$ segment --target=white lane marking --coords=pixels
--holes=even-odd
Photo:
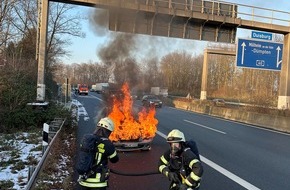
[[[211,128],[204,125],[193,122],[192,121],[184,120],[186,122],[199,126],[207,129],[212,130],[219,133],[226,134],[226,132],[225,132]]]
[[[216,119],[229,122],[235,123],[241,125],[247,126],[258,129],[266,131],[273,132],[278,134],[287,135],[285,136],[290,136],[290,133],[280,131],[273,129],[268,128],[261,126],[256,126],[258,125],[243,123],[241,120],[240,122],[231,120],[230,119],[226,119],[213,116],[209,115],[204,115],[206,114],[191,111],[187,110],[177,109],[179,108],[168,107],[171,109],[173,109],[186,112],[191,113],[192,113],[204,116],[204,117],[208,117],[214,119]]]
[[[92,96],[95,98],[103,102],[105,100],[102,100],[102,99],[95,96]]]
[[[97,99],[101,101],[103,101],[103,100],[93,95],[90,94],[86,96],[80,96],[83,98],[93,98]]]
[[[208,159],[201,155],[200,154],[201,161],[214,169],[225,176],[237,183],[243,187],[249,190],[261,190],[261,189],[253,185],[241,178],[231,172],[220,166]],[[155,132],[162,137],[166,139],[167,136],[166,135],[159,131]]]
[[[161,132],[160,131],[156,131],[157,134],[165,139],[167,138],[167,136]]]
[[[239,184],[249,190],[260,190],[259,188],[253,185],[236,175],[222,167],[218,165],[210,160],[206,158],[201,155],[200,156],[202,161],[207,164],[207,165],[211,167],[225,176]]]

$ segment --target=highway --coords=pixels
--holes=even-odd
[[[170,131],[175,128],[179,129],[184,132],[186,139],[193,139],[197,142],[204,168],[204,173],[201,185],[200,190],[241,190],[245,189],[256,190],[285,190],[290,188],[290,184],[289,180],[290,176],[290,135],[253,126],[195,113],[164,106],[160,109],[157,109],[156,116],[158,120],[158,131],[152,143],[152,149],[148,151],[119,152],[120,160],[117,164],[111,164],[110,167],[115,170],[128,174],[132,174],[132,176],[123,176],[111,173],[109,190],[129,190],[133,189],[144,190],[164,190],[168,189],[169,181],[163,175],[158,174],[143,176],[133,176],[134,174],[140,174],[148,172],[157,171],[157,163],[160,156],[168,147],[165,138]],[[96,124],[95,123],[100,113],[103,103],[100,95],[91,92],[88,96],[77,96],[76,99],[83,105],[87,112],[89,118],[80,117],[79,121],[78,136],[79,140],[83,134],[93,132]],[[136,101],[135,106],[141,107],[140,101]]]

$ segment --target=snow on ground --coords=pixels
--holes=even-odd
[[[29,168],[31,166],[37,166],[42,156],[42,130],[34,133],[29,133],[5,134],[0,134],[0,189],[10,189],[12,188],[7,188],[9,184],[14,184],[12,189],[23,190],[28,182]],[[88,113],[83,106],[78,100],[73,99],[72,104],[76,106],[79,109],[72,109],[72,115],[76,114],[78,119],[80,115],[83,116],[85,121],[89,119]],[[60,162],[60,168],[65,165],[66,161],[65,155]]]
[[[76,106],[78,108],[77,111],[76,109],[77,113],[73,113],[73,114],[77,114],[77,120],[78,122],[80,117],[84,117],[84,120],[87,121],[90,119],[88,114],[85,108],[84,107],[78,100],[74,99],[72,101],[72,105]]]
[[[28,172],[30,164],[37,164],[41,158],[42,154],[41,147],[41,141],[42,143],[41,137],[37,139],[36,136],[41,136],[41,133],[17,133],[19,134],[8,135],[4,134],[0,134],[0,177],[0,189],[5,189],[5,187],[3,184],[7,184],[9,181],[13,183],[13,189],[19,190],[24,188],[28,181]],[[30,138],[33,138],[33,141],[29,141]],[[3,187],[1,187],[1,183]]]

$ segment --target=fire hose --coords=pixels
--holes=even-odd
[[[112,169],[110,169],[111,172],[118,175],[129,176],[144,176],[149,175],[162,174],[158,171],[154,171],[139,173],[131,173],[123,172]]]
[[[112,169],[110,169],[111,172],[118,175],[129,176],[144,176],[149,175],[162,174],[158,171],[154,171],[141,173],[128,173],[119,171]],[[189,188],[186,189],[188,190],[193,190],[193,189],[189,187]]]
[[[129,176],[144,176],[149,175],[162,174],[158,171],[153,171],[141,173],[131,173],[123,172],[112,169],[110,169],[110,173],[111,172],[118,175]],[[189,187],[189,188],[186,189],[188,190],[193,190],[193,189]]]

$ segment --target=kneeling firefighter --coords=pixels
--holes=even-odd
[[[97,143],[97,147],[98,151],[96,152],[93,169],[90,175],[84,178],[83,179],[80,175],[79,184],[81,189],[84,190],[86,189],[91,190],[106,190],[108,186],[109,173],[108,162],[109,159],[111,163],[115,163],[119,161],[119,158],[117,153],[115,147],[112,142],[108,139],[111,133],[114,129],[114,124],[113,122],[110,118],[106,117],[100,120],[97,124],[96,130],[94,131],[94,135],[98,136],[100,140]]]
[[[170,184],[169,189],[172,190],[178,190],[197,189],[200,185],[201,178],[203,173],[203,168],[201,163],[197,155],[192,152],[190,148],[186,147],[185,139],[184,135],[180,130],[174,129],[168,134],[167,139],[168,144],[169,143],[170,147],[160,158],[158,165],[159,172],[163,174],[170,180]]]

